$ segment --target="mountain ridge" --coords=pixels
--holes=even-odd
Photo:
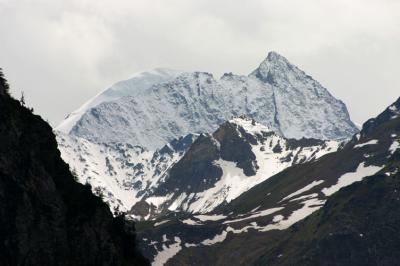
[[[106,101],[87,109],[71,128],[70,134],[98,143],[123,142],[134,144],[153,150],[159,148],[178,136],[184,136],[190,133],[211,133],[221,124],[235,116],[245,115],[271,127],[276,132],[288,138],[295,138],[342,139],[350,137],[358,130],[351,121],[345,105],[341,101],[336,99],[320,84],[277,53],[271,52],[258,68],[247,76],[230,74],[225,74],[219,79],[215,79],[211,74],[204,72],[185,72],[178,74],[167,74],[161,82],[152,80],[143,82],[150,86],[136,90],[131,90],[131,94],[116,93],[121,97]],[[126,86],[135,88],[136,84],[127,82],[118,83],[120,87]],[[62,129],[63,124],[55,129]],[[135,125],[142,125],[138,129]]]
[[[86,111],[104,102],[112,101],[119,98],[137,93],[148,88],[154,84],[168,81],[184,72],[178,70],[174,70],[165,68],[156,68],[151,70],[136,73],[130,78],[126,80],[115,83],[110,87],[102,91],[86,102],[79,108],[75,111],[67,115],[67,117],[54,130],[68,134]]]
[[[128,213],[138,217],[137,212],[149,214],[148,219],[154,219],[169,212],[196,213],[208,213],[219,207],[230,202],[251,188],[290,166],[316,160],[325,154],[336,151],[340,143],[333,141],[324,141],[312,139],[286,139],[276,134],[267,127],[262,125],[251,119],[240,117],[223,123],[213,134],[203,134],[198,137],[180,159],[172,164],[163,181],[159,183],[152,193],[140,200]],[[147,211],[142,208],[146,206],[147,201]]]

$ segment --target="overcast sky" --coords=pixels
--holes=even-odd
[[[279,52],[323,84],[334,96],[343,100],[347,105],[353,120],[359,123],[376,114],[400,96],[400,0],[183,0],[64,0],[0,0],[0,63],[12,87],[12,94],[19,98],[22,89],[25,93],[27,104],[55,126],[69,113],[100,91],[120,80],[129,78],[136,72],[157,67],[165,67],[174,69],[208,71],[218,77],[225,72],[247,74],[257,67],[271,49]]]

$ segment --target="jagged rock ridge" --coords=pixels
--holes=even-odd
[[[271,52],[255,71],[248,76],[225,74],[218,80],[208,73],[198,72],[177,74],[175,71],[163,72],[163,78],[157,78],[141,79],[139,84],[136,79],[120,83],[100,95],[100,100],[93,100],[78,112],[79,116],[62,123],[57,129],[69,134],[99,143],[123,142],[154,150],[176,138],[191,133],[211,133],[221,124],[235,116],[244,115],[270,127],[279,134],[288,138],[342,139],[351,137],[358,130],[350,119],[345,105],[334,97],[316,81],[275,52]],[[104,94],[117,95],[116,97],[103,101]],[[146,73],[141,75],[147,77]]]

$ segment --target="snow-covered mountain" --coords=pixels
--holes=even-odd
[[[350,119],[345,105],[334,97],[322,86],[279,54],[272,51],[254,72],[247,76],[225,74],[219,79],[215,79],[211,74],[202,72],[184,73],[168,70],[140,74],[132,79],[118,83],[94,98],[77,111],[70,115],[56,130],[97,143],[108,143],[117,142],[137,145],[154,151],[177,137],[189,134],[213,132],[219,125],[235,116],[244,115],[270,127],[279,134],[288,138],[342,139],[351,137],[358,130]]]
[[[193,142],[196,136],[191,134],[172,141],[160,149],[154,151],[150,151],[139,146],[135,146],[125,143],[97,144],[81,138],[59,132],[57,135],[58,146],[62,153],[62,157],[70,166],[71,170],[76,176],[79,182],[85,184],[90,184],[95,194],[100,195],[113,211],[122,212],[128,211],[136,202],[149,193],[162,182],[168,169],[176,162],[180,159]]]
[[[160,83],[167,82],[172,80],[182,73],[182,71],[173,70],[161,68],[158,68],[150,71],[142,72],[133,75],[130,79],[119,82],[101,92],[89,100],[78,109],[70,114],[57,126],[56,130],[64,133],[69,134],[74,127],[80,120],[84,114],[93,108],[103,103],[119,99],[122,97],[130,96],[134,96],[148,89],[152,86]]]
[[[225,74],[219,79],[215,79],[211,74],[199,72],[192,73],[162,69],[137,74],[131,79],[117,83],[96,96],[72,114],[56,128],[58,142],[63,158],[76,174],[79,182],[91,184],[94,192],[99,195],[116,211],[130,211],[132,216],[140,219],[158,216],[168,211],[207,212],[234,199],[242,193],[273,175],[292,165],[315,159],[325,153],[335,151],[339,144],[335,140],[351,137],[357,129],[350,120],[346,107],[317,82],[277,53],[271,52],[255,71],[247,76]],[[191,159],[197,160],[196,149],[203,146],[207,148],[204,161],[194,170]],[[303,140],[304,136],[328,140]],[[230,119],[244,115],[250,119]],[[244,147],[235,151],[237,142]],[[206,175],[196,177],[199,172]]]
[[[339,145],[338,141],[323,141],[312,139],[287,139],[276,134],[267,127],[247,118],[235,118],[223,124],[212,134],[203,134],[199,136],[182,158],[171,167],[162,183],[160,182],[154,192],[137,204],[139,208],[135,205],[129,213],[139,216],[138,210],[141,214],[154,218],[165,212],[208,213],[220,206],[230,202],[248,190],[272,176],[293,165],[315,160],[328,153],[336,151]],[[145,206],[149,209],[146,213]]]
[[[192,213],[206,213],[234,199],[249,189],[273,175],[292,165],[314,160],[327,153],[336,151],[339,145],[338,141],[324,141],[313,139],[287,139],[276,134],[267,127],[247,118],[242,117],[233,119],[223,124],[212,134],[191,135],[174,140],[160,149],[153,152],[139,146],[117,143],[99,145],[82,138],[68,135],[58,134],[57,138],[63,159],[70,164],[80,183],[90,183],[96,195],[101,195],[113,210],[127,212],[136,219],[152,219],[170,211],[182,211]]]

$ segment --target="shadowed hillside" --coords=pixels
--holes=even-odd
[[[150,265],[136,248],[135,231],[134,224],[127,224],[123,217],[113,218],[106,204],[99,198],[93,195],[89,186],[84,186],[75,182],[67,164],[62,161],[51,127],[38,116],[33,114],[19,102],[11,98],[8,94],[8,85],[2,74],[0,74],[0,227],[0,265]]]

